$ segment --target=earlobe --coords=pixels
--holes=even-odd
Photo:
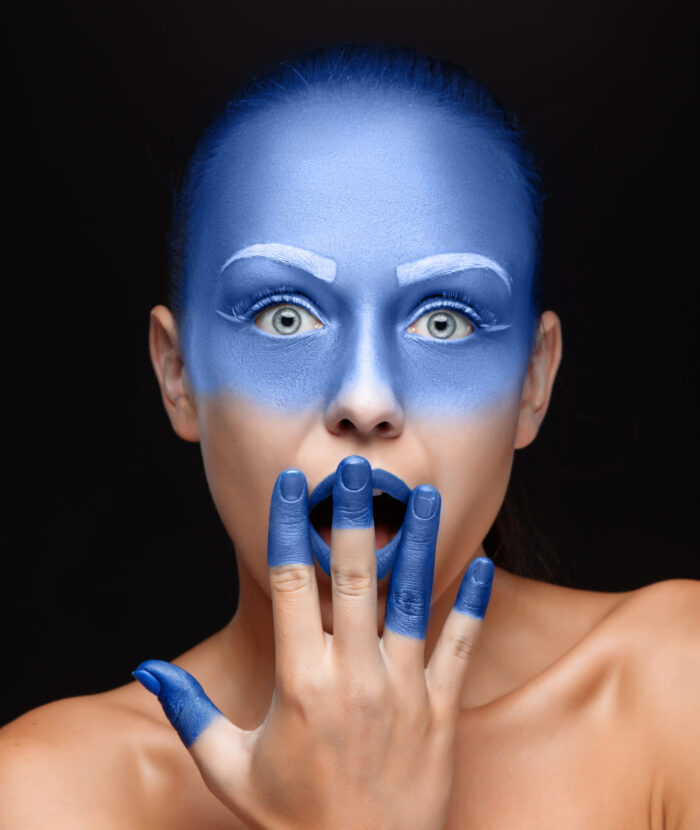
[[[184,440],[195,442],[199,441],[199,427],[195,402],[190,390],[185,367],[180,351],[176,321],[168,308],[160,305],[152,309],[150,315],[149,348],[151,359],[160,388],[163,402],[174,430]]]
[[[555,377],[561,360],[562,350],[562,341],[561,324],[557,315],[551,311],[545,311],[540,318],[535,346],[532,353],[527,375],[524,383],[515,441],[515,449],[520,449],[530,444],[536,436],[547,410]]]

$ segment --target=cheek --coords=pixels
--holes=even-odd
[[[401,384],[406,393],[407,404],[423,418],[451,418],[457,431],[471,432],[476,429],[483,430],[481,424],[493,414],[508,408],[511,401],[520,394],[528,360],[526,340],[503,334],[491,336],[478,335],[468,338],[469,342],[437,345],[416,340],[407,343],[406,357],[401,367]]]
[[[450,583],[483,541],[498,513],[507,488],[514,454],[514,444],[519,408],[519,397],[515,394],[510,399],[467,418],[452,418],[439,421],[422,422],[429,431],[431,438],[425,437],[431,448],[431,463],[434,467],[434,481],[442,496],[440,532],[436,554],[436,590],[441,591]]]
[[[294,461],[297,449],[309,426],[303,418],[281,417],[234,395],[220,395],[197,399],[203,460],[207,479],[214,503],[225,527],[237,550],[251,552],[257,563],[256,567],[266,570],[266,551],[270,498],[276,478],[282,470],[296,465]]]
[[[184,344],[185,358],[189,376],[196,394],[207,397],[234,396],[245,398],[253,404],[278,413],[301,412],[310,406],[318,405],[327,395],[333,373],[328,368],[337,363],[336,338],[324,331],[317,337],[274,337],[263,333],[253,323],[237,324],[218,319],[209,320],[207,325],[203,325],[204,315],[199,315],[185,332]]]
[[[305,411],[327,407],[336,396],[358,386],[381,386],[381,392],[368,391],[366,398],[385,397],[386,388],[402,406],[426,418],[448,415],[458,418],[476,417],[507,401],[520,391],[529,358],[527,329],[493,334],[478,333],[469,337],[468,341],[438,344],[419,337],[399,337],[386,325],[364,330],[330,328],[325,331],[299,337],[275,338],[262,334],[253,327],[234,331],[226,322],[206,328],[200,325],[186,341],[186,363],[194,391],[201,396],[236,395],[280,416],[297,415],[302,418]]]

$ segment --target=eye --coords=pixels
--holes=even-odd
[[[422,315],[406,330],[412,334],[418,334],[425,337],[447,340],[465,338],[474,332],[474,325],[462,315],[456,312],[442,309],[431,311]]]
[[[262,330],[268,333],[286,336],[322,328],[323,324],[307,310],[299,306],[286,303],[273,305],[266,308],[255,317],[255,324]]]

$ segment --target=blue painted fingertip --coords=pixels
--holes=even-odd
[[[283,499],[288,502],[295,502],[300,498],[304,491],[305,480],[303,474],[298,470],[294,469],[290,469],[283,472],[280,477],[280,490]]]
[[[420,639],[425,639],[429,617],[432,591],[436,542],[438,533],[441,501],[438,491],[430,485],[420,485],[411,493],[403,526],[402,535],[397,558],[392,571],[386,605],[385,627],[405,636]]]
[[[210,700],[197,680],[186,671],[168,662],[159,660],[149,660],[140,664],[132,674],[147,690],[157,696],[166,716],[177,732],[186,747],[190,747],[198,737],[216,717],[222,716],[220,711]]]
[[[417,517],[423,519],[428,519],[432,518],[437,507],[438,501],[437,491],[425,485],[420,485],[416,490],[412,503],[412,509]]]
[[[367,460],[360,456],[349,456],[342,460],[337,468],[333,490],[333,515],[332,524],[334,528],[348,529],[372,527],[373,523],[371,466]]]
[[[457,611],[480,619],[484,618],[491,596],[493,580],[495,568],[493,562],[487,557],[482,556],[475,559],[471,562],[462,581],[454,607]]]
[[[138,669],[131,673],[146,689],[157,697],[160,694],[161,686],[156,677],[146,670],[144,669]]]
[[[307,482],[303,473],[295,469],[290,469],[282,472],[278,477],[273,490],[270,506],[267,557],[269,567],[290,564],[300,564],[313,565],[313,555],[310,538]]]

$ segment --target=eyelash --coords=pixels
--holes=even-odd
[[[464,316],[478,328],[488,329],[497,322],[494,314],[486,309],[471,298],[449,291],[444,291],[437,295],[431,296],[422,301],[419,308],[414,314],[409,325],[413,325],[423,315],[433,310],[448,308],[455,310]]]
[[[237,301],[230,307],[234,317],[243,320],[251,320],[261,311],[270,306],[287,303],[301,306],[324,322],[323,318],[309,298],[292,287],[280,286],[276,288],[261,288],[250,295]],[[497,321],[494,314],[472,299],[450,291],[444,291],[439,294],[425,298],[412,316],[409,326],[414,324],[424,314],[437,309],[450,308],[460,313],[468,319],[478,328],[487,329],[496,325]]]
[[[310,299],[293,288],[281,286],[275,289],[265,288],[259,289],[251,295],[235,302],[231,307],[234,316],[239,319],[248,320],[252,319],[261,311],[267,307],[279,304],[299,305],[324,322],[322,317]]]

